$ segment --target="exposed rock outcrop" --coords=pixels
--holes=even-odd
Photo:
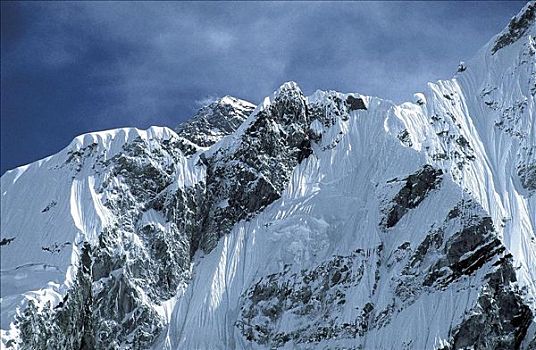
[[[392,200],[392,204],[389,208],[385,209],[385,216],[381,224],[387,228],[390,228],[396,225],[401,218],[411,209],[416,208],[426,197],[429,192],[437,188],[441,182],[443,171],[439,169],[435,169],[431,166],[427,164],[415,173],[410,175],[406,178],[401,180],[404,184],[400,190]]]

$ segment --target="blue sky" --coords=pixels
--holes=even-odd
[[[175,126],[192,115],[203,102],[222,95],[233,95],[256,103],[286,81],[295,80],[307,94],[317,89],[332,89],[378,96],[401,102],[408,99],[428,82],[451,77],[459,61],[468,59],[495,34],[499,32],[522,7],[525,2],[283,2],[271,3],[249,2],[45,2],[1,2],[1,173],[57,152],[79,134],[91,131],[127,126],[145,128],[151,125]]]

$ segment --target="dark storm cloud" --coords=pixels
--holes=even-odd
[[[379,96],[400,102],[409,98],[429,81],[450,78],[460,60],[467,59],[507,24],[508,20],[523,6],[523,2],[440,2],[288,3],[212,2],[144,3],[106,2],[10,3],[2,2],[1,135],[1,167],[3,171],[58,151],[78,134],[89,131],[124,126],[175,125],[191,115],[199,104],[227,94],[258,102],[285,81],[296,80],[307,94],[319,89],[333,89]]]

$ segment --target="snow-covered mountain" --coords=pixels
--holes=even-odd
[[[286,83],[258,106],[227,96],[201,109],[194,118],[176,128],[118,129],[81,135],[58,154],[8,172],[1,177],[1,345],[7,349],[260,349],[268,348],[373,349],[536,349],[536,125],[535,120],[536,70],[536,5],[532,1],[471,60],[461,65],[453,79],[430,84],[410,102],[399,105],[374,97],[323,90],[306,97],[295,82]]]

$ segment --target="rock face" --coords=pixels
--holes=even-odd
[[[536,189],[536,163],[534,164],[524,165],[519,167],[517,173],[521,181],[522,186],[528,190],[531,191],[535,191]]]
[[[202,108],[188,121],[175,128],[178,135],[187,139],[197,146],[204,147],[209,147],[215,143],[223,137],[233,133],[244,121],[254,109],[255,105],[243,100],[238,99],[230,96],[225,96]]]
[[[295,83],[289,83],[282,86],[276,93],[273,102],[265,109],[257,113],[255,120],[240,134],[236,136],[236,143],[216,150],[214,154],[202,159],[207,166],[206,199],[203,211],[205,215],[197,233],[200,248],[207,252],[213,249],[221,235],[227,233],[236,222],[251,216],[277,199],[285,188],[296,165],[312,153],[309,136],[310,121],[304,96]],[[194,250],[199,247],[194,244]]]
[[[362,335],[367,331],[373,305],[367,303],[362,310],[362,316],[357,323],[343,323],[337,322],[336,314],[341,312],[347,300],[347,294],[360,283],[364,273],[365,265],[363,261],[366,257],[363,251],[357,251],[349,256],[335,256],[312,269],[293,273],[288,265],[282,272],[264,277],[249,288],[242,297],[244,301],[241,308],[240,317],[236,325],[247,340],[272,348],[282,347],[289,342],[304,345],[317,343],[322,340],[338,337],[355,338],[358,334]],[[291,329],[283,325],[282,320],[288,321],[290,319]],[[310,322],[303,322],[304,319],[310,319]]]
[[[94,338],[94,326],[92,314],[91,269],[91,247],[86,243],[82,249],[81,264],[76,276],[77,279],[70,293],[65,295],[62,301],[53,307],[48,302],[41,310],[32,300],[18,318],[21,341],[21,348],[28,349],[48,349],[52,348],[93,349],[96,345]],[[8,341],[7,348],[16,346],[16,341]]]
[[[413,250],[407,241],[396,249],[396,258],[385,265],[391,270],[399,266],[400,275],[382,276],[386,274],[381,258],[376,263],[373,274],[375,282],[367,302],[361,305],[353,303],[355,317],[351,322],[343,320],[347,302],[353,299],[351,294],[367,283],[365,270],[372,268],[366,261],[375,255],[363,250],[357,250],[348,256],[336,256],[311,269],[294,272],[291,266],[285,266],[282,272],[265,276],[251,285],[242,296],[240,316],[236,326],[247,340],[270,348],[279,348],[290,342],[295,346],[306,348],[319,345],[333,339],[350,341],[359,347],[367,347],[358,340],[368,333],[384,327],[403,310],[427,295],[444,290],[459,289],[463,278],[472,278],[479,270],[491,271],[482,277],[479,289],[479,296],[473,308],[467,310],[467,316],[455,329],[443,349],[464,349],[468,347],[487,349],[519,349],[533,318],[532,312],[522,299],[523,293],[517,286],[511,257],[497,238],[491,219],[478,204],[470,200],[458,204],[449,212],[442,224],[429,232],[421,243]],[[384,285],[393,297],[387,307],[383,309],[373,304],[381,282],[384,277],[390,277],[390,283]],[[382,244],[375,249],[376,256],[380,258],[384,248]]]
[[[511,20],[506,31],[499,36],[496,40],[494,45],[492,49],[492,53],[495,54],[499,50],[504,47],[511,44],[517,40],[526,33],[534,22],[536,18],[536,5],[531,1],[522,12]]]
[[[511,262],[500,265],[496,271],[488,275],[488,280],[476,305],[471,311],[471,315],[458,326],[454,333],[452,346],[448,346],[447,349],[461,349],[469,347],[488,349],[519,349],[526,335],[527,330],[534,316],[529,307],[525,304],[517,287],[505,287],[505,283],[515,283],[516,279]]]
[[[425,198],[428,193],[439,185],[443,172],[439,169],[435,169],[429,165],[425,165],[422,169],[415,173],[410,175],[403,180],[404,184],[400,191],[389,201],[393,205],[386,210],[386,216],[383,223],[387,228],[393,227],[409,210],[417,207]]]
[[[81,135],[60,153],[4,174],[1,179],[1,339],[5,349],[312,349],[531,349],[536,342],[536,262],[534,160],[536,146],[534,112],[536,59],[534,3],[529,3],[504,31],[496,37],[452,80],[436,82],[417,95],[416,102],[399,105],[376,98],[323,90],[306,97],[295,82],[286,83],[256,107],[247,102],[227,96],[201,109],[192,119],[176,128],[120,129]]]

